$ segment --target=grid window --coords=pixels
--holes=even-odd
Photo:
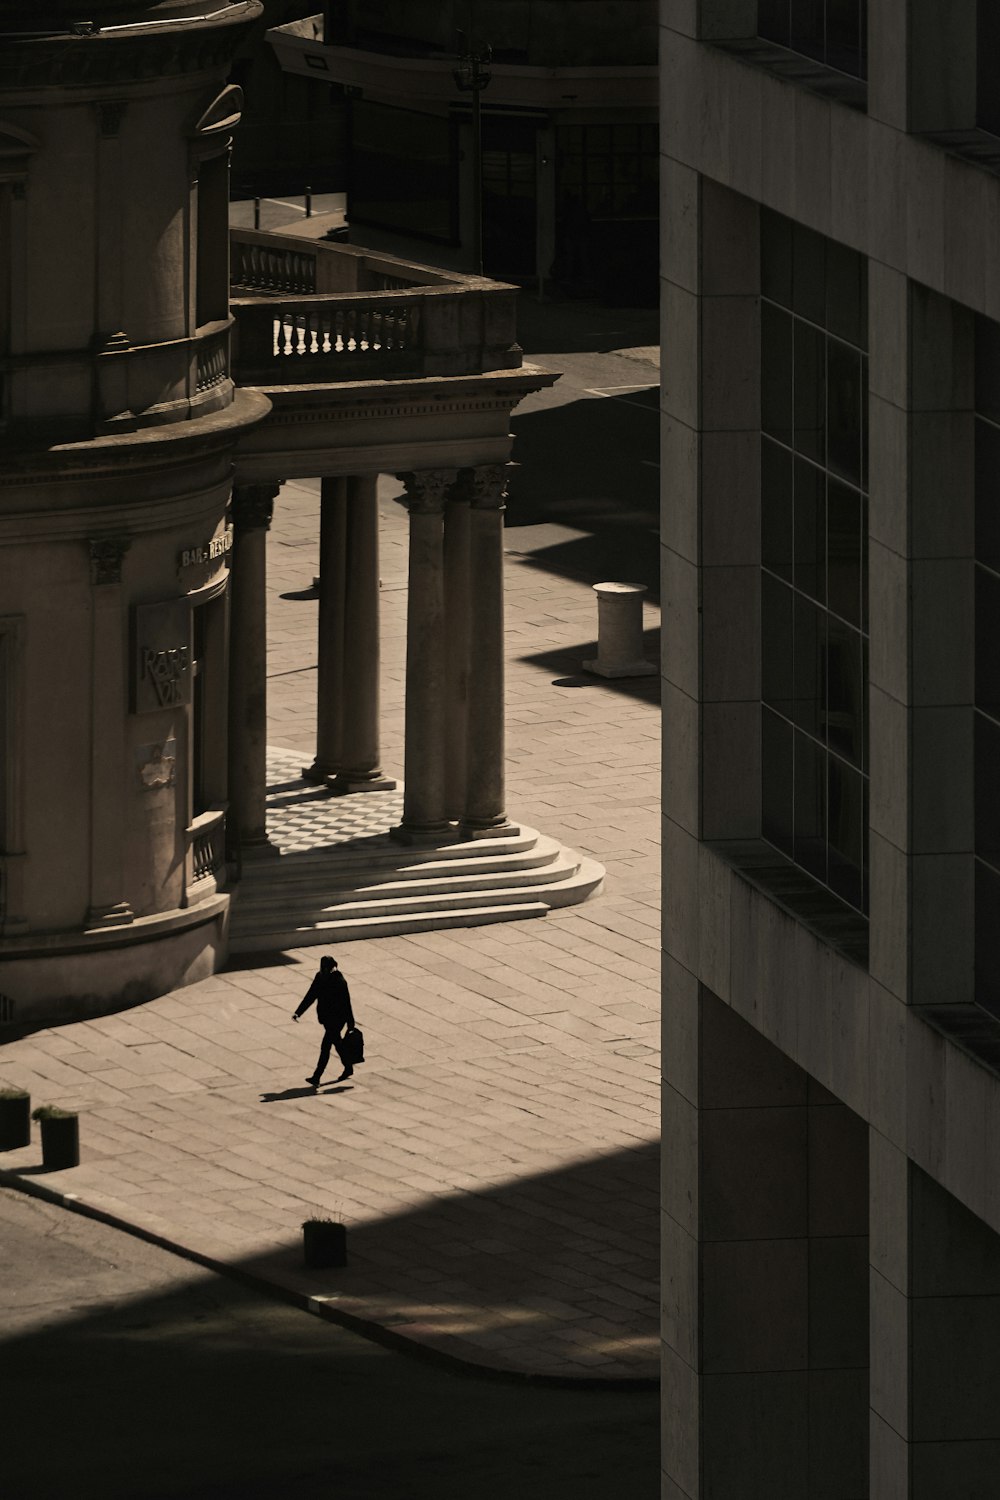
[[[867,72],[867,0],[759,0],[757,25],[758,35],[851,76],[864,79]]]
[[[865,263],[861,257],[766,210],[761,214],[762,288],[761,349],[761,457],[762,833],[774,846],[855,910],[867,912],[868,757],[867,752],[868,610],[867,583],[867,283]]]
[[[975,673],[974,755],[975,856],[975,971],[977,1000],[1000,1017],[1000,967],[996,952],[997,931],[1000,927],[1000,651],[997,644],[1000,639],[1000,325],[978,317],[975,338],[975,553],[974,583]]]
[[[560,127],[558,161],[560,198],[566,202],[575,201],[590,219],[647,215],[656,211],[659,160],[658,129],[655,123],[627,124],[604,124],[568,125]]]

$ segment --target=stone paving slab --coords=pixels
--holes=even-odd
[[[1,1175],[66,1193],[179,1247],[438,1354],[508,1374],[605,1381],[656,1378],[658,1363],[659,935],[659,714],[656,678],[613,684],[581,674],[579,663],[595,654],[596,606],[588,581],[545,570],[529,556],[506,556],[509,814],[607,865],[606,892],[582,905],[526,922],[338,944],[370,1055],[348,1084],[307,1088],[320,1033],[313,1019],[290,1020],[318,962],[316,948],[254,957],[237,968],[119,1015],[38,1032],[0,1049],[0,1084],[29,1087],[33,1100],[81,1110],[82,1163],[70,1172],[42,1173],[39,1142],[0,1157]],[[269,541],[269,739],[301,767],[312,759],[315,729],[316,603],[307,596],[318,561],[319,484],[305,481],[283,487]],[[388,479],[381,484],[383,648],[382,721],[385,770],[401,778],[405,639],[406,516]],[[300,1223],[314,1214],[341,1215],[348,1226],[350,1266],[308,1273],[301,1264]],[[312,838],[312,808],[287,808],[288,833]],[[655,629],[659,613],[647,603],[645,625]]]

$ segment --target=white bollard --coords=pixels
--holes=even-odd
[[[643,657],[642,597],[648,592],[645,585],[614,582],[601,582],[592,586],[598,597],[598,657],[582,664],[585,670],[609,678],[633,677],[655,674],[658,668]]]

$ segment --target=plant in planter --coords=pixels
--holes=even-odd
[[[316,1217],[303,1222],[303,1241],[305,1265],[313,1269],[347,1265],[346,1238],[346,1227],[342,1222],[331,1219]]]
[[[30,1094],[24,1090],[13,1088],[0,1089],[0,1151],[15,1149],[30,1144]]]
[[[79,1126],[78,1115],[74,1112],[65,1110],[57,1106],[41,1106],[32,1111],[32,1118],[40,1122],[42,1143],[43,1165],[47,1170],[59,1170],[79,1165]]]

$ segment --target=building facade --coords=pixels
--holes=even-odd
[[[668,1500],[894,1500],[994,1494],[1000,1439],[995,1393],[1000,1372],[1000,1015],[994,946],[997,927],[996,487],[1000,366],[1000,166],[993,8],[982,3],[665,0],[661,7],[664,841],[663,1480]]]
[[[510,822],[505,809],[502,542],[512,407],[555,377],[522,364],[515,328],[516,288],[331,245],[228,229],[228,157],[243,98],[227,78],[236,44],[261,13],[257,0],[107,0],[80,23],[67,3],[0,8],[0,504],[0,1034],[132,1005],[213,972],[228,952],[232,878],[275,853],[266,828],[266,569],[268,527],[283,479],[322,478],[317,755],[307,775],[340,795],[395,784],[379,764],[378,474],[399,475],[410,514],[405,790],[395,841],[466,851],[506,886],[505,852],[539,840]],[[436,902],[461,906],[445,882],[441,894],[394,904],[433,926]],[[580,900],[600,882],[596,866],[589,880],[563,882],[556,899]]]
[[[486,273],[622,302],[653,302],[656,292],[657,137],[656,8],[652,0],[486,0],[470,4],[468,0],[353,0],[327,6],[323,16],[274,28],[269,37],[285,71],[312,78],[317,89],[333,85],[343,90],[347,135],[346,186],[354,239],[371,244],[373,232],[412,254],[428,243],[473,270],[476,153],[470,58],[481,59],[482,251]]]

